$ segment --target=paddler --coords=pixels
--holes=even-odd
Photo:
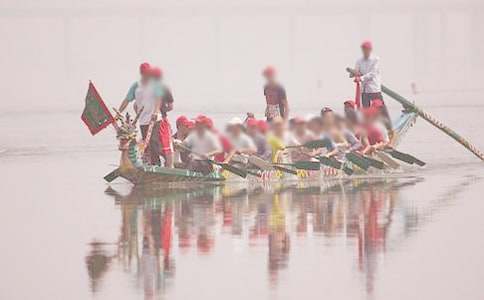
[[[289,135],[286,130],[286,126],[285,122],[283,118],[278,116],[273,118],[271,124],[271,130],[267,138],[268,143],[271,148],[271,160],[273,163],[282,162],[286,163],[290,162],[290,157],[288,156],[288,152],[284,150],[289,143]]]
[[[381,92],[381,77],[379,67],[379,58],[373,54],[373,46],[371,41],[364,41],[361,45],[361,49],[363,56],[356,63],[355,70],[355,74],[349,75],[352,77],[356,76],[356,78],[360,80],[362,87],[362,95],[361,93],[363,107],[369,107],[371,100],[376,99],[383,99]]]
[[[321,133],[318,138],[326,140],[326,153],[322,154],[328,157],[332,157],[337,155],[341,153],[340,149],[345,148],[348,144],[341,131],[335,126],[336,120],[336,116],[333,110],[328,107],[324,107],[321,111]]]
[[[190,149],[190,160],[187,167],[190,170],[201,172],[207,174],[213,171],[212,164],[207,161],[207,159],[212,159],[217,154],[223,152],[219,139],[211,130],[213,123],[209,118],[203,115],[199,115],[195,120],[195,128],[186,138],[181,144],[185,148]]]
[[[363,115],[364,117],[362,127],[364,135],[361,137],[364,148],[362,152],[364,154],[370,154],[378,150],[381,150],[389,146],[389,139],[385,127],[380,124],[378,119],[379,115],[378,110],[373,107],[363,109]]]
[[[156,81],[153,77],[152,68],[149,63],[144,63],[140,64],[139,71],[141,76],[140,80],[132,84],[125,98],[120,105],[119,110],[122,113],[130,103],[134,101],[134,109],[139,116],[138,120],[143,140],[145,140],[149,131],[150,123],[152,126],[152,133],[146,149],[151,164],[156,165],[160,165],[160,141],[159,132],[160,124],[159,119],[160,117],[161,95],[160,91],[157,87]]]
[[[260,128],[260,122],[253,117],[249,117],[246,122],[246,132],[248,136],[252,139],[256,147],[257,152],[256,153],[257,156],[263,159],[269,159],[271,155],[270,147],[267,143],[266,134],[267,130],[263,130],[266,128]],[[265,127],[265,123],[261,126]],[[263,120],[260,121],[264,122]]]
[[[277,82],[276,77],[276,71],[274,67],[268,65],[263,71],[263,75],[266,81],[264,88],[264,93],[266,100],[266,107],[265,114],[267,121],[271,121],[277,117],[282,117],[283,120],[287,120],[289,113],[289,109],[288,102],[285,89],[281,84]]]
[[[243,121],[239,117],[234,117],[228,122],[226,131],[227,133],[227,137],[232,145],[232,149],[227,157],[226,156],[225,162],[228,162],[232,160],[235,162],[246,164],[247,162],[247,157],[256,153],[257,153],[257,148],[254,142],[244,131]]]
[[[151,70],[152,75],[155,79],[157,83],[158,93],[161,94],[161,101],[160,110],[161,118],[160,122],[159,131],[161,154],[165,160],[165,167],[172,168],[174,167],[174,151],[173,146],[171,125],[170,124],[167,115],[168,112],[173,110],[174,99],[170,89],[165,85],[163,78],[163,74],[161,69],[157,67],[153,67]]]
[[[314,135],[310,134],[306,127],[307,123],[305,119],[300,117],[292,118],[293,127],[291,131],[288,146],[299,146],[304,144],[309,141],[314,140]],[[292,148],[290,152],[292,162],[306,160],[313,155],[313,151],[302,147]]]
[[[183,142],[190,133],[194,127],[195,123],[186,117],[182,115],[176,119],[176,127],[177,131],[172,137],[174,141],[176,140],[179,142]],[[187,152],[177,150],[174,153],[174,163],[176,167],[181,168],[185,168],[189,161],[189,157]]]

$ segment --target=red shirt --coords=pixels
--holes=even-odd
[[[368,140],[370,144],[370,145],[374,145],[378,143],[384,142],[384,138],[382,133],[377,127],[370,125],[368,126],[366,126],[365,129],[367,133]]]
[[[225,159],[226,154],[230,152],[232,149],[233,148],[230,142],[227,137],[224,136],[219,134],[218,136],[221,143],[224,152],[219,154],[215,155],[214,160],[218,162],[223,162]]]

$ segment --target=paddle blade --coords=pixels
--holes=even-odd
[[[247,170],[236,167],[226,163],[222,163],[218,165],[223,168],[223,169],[228,171],[239,176],[243,178],[246,178],[248,173]]]
[[[120,168],[117,168],[106,175],[104,176],[104,180],[105,180],[109,183],[116,179],[116,178],[120,176],[119,169]]]
[[[354,153],[350,153],[352,152],[348,153],[345,156],[348,160],[357,166],[366,171],[367,171],[370,165],[370,163],[362,158],[361,158]]]
[[[297,171],[283,167],[282,166],[274,165],[274,168],[277,170],[287,173],[295,175],[297,175]]]
[[[315,161],[298,161],[293,164],[295,168],[305,170],[313,170],[317,171],[320,170],[321,167],[319,162]]]
[[[319,160],[321,164],[337,169],[341,169],[342,165],[342,163],[337,160],[333,158],[323,157],[325,156],[318,156],[320,157],[315,157]]]
[[[390,150],[386,153],[388,153],[394,158],[400,160],[409,164],[413,164],[416,162],[410,156],[402,152],[395,150]]]
[[[326,148],[329,144],[329,143],[328,139],[319,139],[321,140],[316,140],[310,141],[304,144],[304,147],[311,149],[313,149]]]
[[[354,173],[353,169],[346,165],[344,165],[342,169],[345,174],[350,176],[351,175]]]
[[[371,157],[363,155],[356,153],[354,153],[354,154],[362,159],[367,161],[370,165],[371,166],[378,169],[383,169],[385,168],[385,164],[382,162]]]

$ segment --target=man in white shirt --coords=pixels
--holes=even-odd
[[[185,148],[189,148],[191,153],[191,159],[188,164],[188,169],[201,172],[205,174],[209,173],[213,171],[212,166],[206,159],[213,159],[214,155],[223,152],[223,150],[219,139],[210,129],[210,120],[207,116],[200,115],[195,120],[195,128],[186,138],[181,144]]]
[[[232,146],[232,150],[226,158],[226,162],[233,160],[237,162],[246,163],[246,158],[245,160],[244,155],[251,155],[257,153],[257,148],[252,138],[247,135],[243,130],[243,123],[241,119],[237,117],[233,117],[228,123],[227,130],[227,136]]]
[[[373,48],[371,41],[365,41],[361,44],[361,48],[363,55],[356,63],[355,69],[356,73],[355,76],[360,79],[362,86],[362,103],[363,107],[369,107],[373,99],[382,99],[381,88],[381,77],[379,67],[379,57],[372,54]]]

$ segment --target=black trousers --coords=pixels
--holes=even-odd
[[[145,150],[145,152],[148,156],[152,165],[160,165],[161,163],[160,158],[161,148],[159,132],[160,130],[160,122],[155,122],[154,126],[152,131],[151,138]],[[145,139],[148,132],[149,125],[140,125],[140,128],[143,140]]]

